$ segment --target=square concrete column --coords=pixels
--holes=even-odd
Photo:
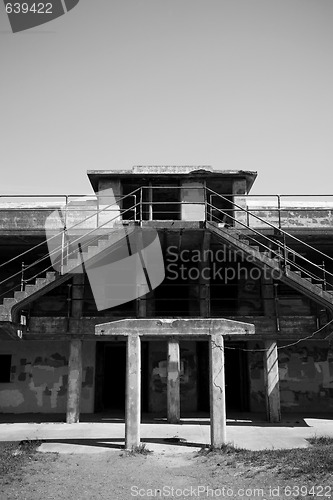
[[[75,423],[79,422],[80,412],[80,402],[82,378],[82,340],[72,339],[70,342],[70,349],[68,369],[68,377],[67,400],[67,412],[66,419],[67,423]]]
[[[266,399],[267,421],[274,423],[280,422],[281,418],[280,399],[279,381],[278,358],[277,341],[265,341],[264,364]]]
[[[134,334],[127,337],[126,375],[126,390],[125,425],[125,448],[130,450],[140,445],[140,431],[141,409],[141,341],[139,335]]]
[[[174,424],[179,423],[180,419],[180,356],[179,339],[170,339],[168,342],[167,376],[167,415],[168,423]]]
[[[226,416],[225,393],[225,370],[224,345],[223,336],[219,334],[212,334],[209,341],[210,387],[210,414],[211,436],[211,446],[214,448],[219,448],[226,443]]]

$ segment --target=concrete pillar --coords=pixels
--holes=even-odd
[[[207,268],[210,268],[210,260],[208,254],[208,250],[210,249],[211,233],[207,231],[204,234],[202,244],[202,257],[199,263],[199,268],[200,272],[199,279],[199,284],[200,316],[206,318],[210,317],[210,276],[207,272]]]
[[[213,334],[210,336],[209,347],[210,381],[210,414],[211,436],[211,446],[214,448],[219,448],[226,443],[226,416],[225,393],[224,353],[224,345],[223,336],[219,334]]]
[[[122,220],[121,215],[121,208],[122,186],[120,180],[108,180],[100,180],[98,186],[98,207],[98,211],[99,209],[97,224],[103,228],[111,228]]]
[[[80,400],[82,380],[82,340],[72,339],[70,342],[70,349],[68,369],[68,377],[67,400],[67,411],[66,422],[71,424],[79,422],[80,412]]]
[[[200,181],[182,180],[181,199],[181,220],[194,221],[205,221],[205,199],[204,182]]]
[[[276,341],[265,341],[264,364],[266,399],[267,421],[274,423],[280,422],[281,418],[280,399],[279,381],[278,358],[277,344]]]
[[[125,419],[125,448],[130,450],[140,445],[140,429],[141,407],[141,341],[139,335],[134,334],[127,337],[126,377],[126,396]]]
[[[249,222],[246,212],[242,211],[241,208],[246,210],[247,206],[246,199],[247,198],[240,196],[247,193],[246,179],[237,179],[233,181],[232,190],[233,198],[234,202],[239,206],[234,206],[234,212],[230,214],[240,223],[234,222],[230,222],[238,228],[244,228],[244,223],[245,225]]]
[[[180,419],[180,356],[179,339],[170,339],[168,342],[168,352],[167,375],[167,414],[168,422],[174,424],[179,423]]]
[[[145,318],[147,314],[147,294],[149,291],[145,274],[145,271],[143,267],[144,264],[143,259],[137,259],[136,270],[137,297],[136,303],[137,309],[137,318]],[[142,232],[138,231],[136,234],[135,244],[136,242],[136,251],[142,255],[143,249],[143,243]]]
[[[79,334],[80,332],[81,320],[83,308],[84,287],[85,279],[85,274],[73,274],[72,292],[71,299],[72,297],[71,306],[70,333],[73,334]]]

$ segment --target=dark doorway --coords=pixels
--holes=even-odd
[[[246,344],[242,342],[229,343],[225,341],[225,372],[226,394],[226,406],[227,412],[234,411],[248,411],[249,407],[249,399],[248,395],[249,389],[246,352],[244,351]],[[209,360],[208,341],[197,342],[198,378],[197,382],[198,392],[198,411],[209,411],[210,407],[209,382]]]
[[[105,346],[104,353],[104,366],[103,389],[103,405],[105,410],[124,410],[125,406],[126,366],[126,343],[120,343],[118,344],[109,344]]]
[[[96,347],[96,374],[95,397],[95,412],[108,411],[118,413],[124,413],[125,409],[126,369],[126,342],[114,342],[97,342]],[[148,372],[147,368],[148,362],[148,342],[142,342],[141,347],[141,400],[142,410],[146,411],[148,404],[148,393],[147,389],[148,379]]]

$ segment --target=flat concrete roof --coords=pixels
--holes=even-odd
[[[152,165],[148,166],[134,166],[130,169],[124,170],[88,170],[87,173],[89,179],[95,191],[98,189],[98,180],[102,178],[111,178],[115,179],[120,178],[131,178],[135,179],[136,177],[146,175],[150,177],[163,178],[167,176],[177,176],[178,178],[192,176],[204,178],[213,177],[245,178],[247,182],[247,191],[249,191],[257,176],[257,172],[253,171],[239,170],[214,170],[211,166],[203,165],[192,165],[178,166],[174,165],[162,166],[157,166]]]

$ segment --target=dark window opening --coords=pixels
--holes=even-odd
[[[226,406],[227,414],[233,411],[249,411],[249,387],[248,372],[247,368],[248,364],[246,350],[246,343],[242,342],[233,343],[225,342],[225,374],[226,396]],[[198,411],[209,411],[210,407],[209,374],[209,346],[208,342],[202,341],[197,343],[198,378],[197,382],[198,388]]]
[[[126,378],[126,342],[105,342],[101,341],[96,343],[96,368],[95,391],[95,412],[99,412],[103,411],[123,414],[125,410]],[[148,388],[149,384],[148,369],[148,342],[141,342],[141,401],[142,411],[147,411],[148,407]]]
[[[10,382],[11,366],[11,361],[12,355],[2,354],[0,356],[0,383],[6,383]]]
[[[167,180],[151,181],[142,178],[142,184],[135,183],[123,182],[122,216],[124,220],[180,220],[181,216],[181,207],[180,202],[181,190],[178,183]]]
[[[164,181],[160,181],[157,185],[155,182],[152,186],[152,216],[153,220],[181,220],[180,192],[182,191],[178,188],[178,183],[172,183]]]
[[[186,283],[173,283],[163,282],[163,284],[156,288],[154,292],[155,294],[155,316],[169,316],[173,317],[182,316],[190,316],[189,309],[190,309],[189,298],[189,285]],[[197,310],[195,316],[199,316],[199,304],[197,304]]]

